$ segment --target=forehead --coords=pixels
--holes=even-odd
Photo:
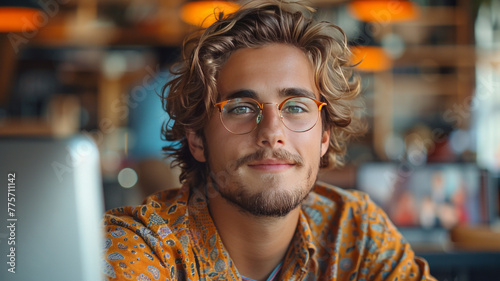
[[[319,94],[315,85],[313,68],[309,60],[303,51],[296,47],[284,44],[273,44],[258,48],[244,48],[233,52],[220,70],[217,77],[217,87],[219,94],[218,100],[226,99],[235,92],[248,91],[254,92],[257,98],[261,100],[270,100],[279,99],[282,94],[288,92],[287,89],[300,89],[310,92],[314,94],[313,98],[319,98]]]

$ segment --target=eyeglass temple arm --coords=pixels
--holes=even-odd
[[[215,104],[213,104],[215,105],[213,106],[218,108],[221,113],[223,109],[223,108],[229,101],[230,100],[226,100]]]
[[[313,99],[312,100],[317,104],[318,108],[318,111],[321,111],[322,107],[327,105],[327,103],[323,102]]]

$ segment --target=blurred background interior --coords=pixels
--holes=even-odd
[[[368,134],[349,145],[346,167],[340,169],[323,171],[320,180],[346,188],[360,189],[368,193],[383,208],[414,246],[430,263],[433,274],[441,280],[498,280],[500,258],[499,204],[500,144],[500,0],[426,0],[402,1],[311,0],[312,5],[318,8],[316,17],[336,23],[345,30],[354,52],[353,62],[363,59],[357,67],[362,78],[365,109],[362,114],[369,124]],[[160,150],[166,144],[160,137],[161,124],[168,119],[157,94],[170,76],[168,69],[179,57],[183,38],[197,28],[215,10],[229,12],[238,7],[238,3],[221,1],[135,0],[0,0],[0,136],[61,137],[83,134],[93,139],[99,147],[106,209],[140,203],[144,196],[157,190],[179,186],[177,169],[172,169]]]

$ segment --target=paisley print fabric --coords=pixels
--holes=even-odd
[[[323,184],[318,183],[302,205],[299,221],[295,234],[284,260],[277,280],[356,280],[360,281],[375,280],[435,280],[430,274],[426,261],[415,256],[410,246],[389,220],[384,212],[371,201],[367,195],[358,191],[349,191]],[[104,271],[109,280],[242,280],[222,242],[208,211],[206,197],[200,192],[184,186],[179,189],[164,191],[148,197],[142,206],[117,208],[107,212],[104,219],[106,234],[104,249]]]

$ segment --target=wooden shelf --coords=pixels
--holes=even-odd
[[[419,65],[424,60],[431,60],[440,66],[461,67],[475,67],[477,59],[476,49],[473,45],[463,46],[452,45],[442,46],[428,46],[423,45],[419,46],[409,46],[401,58],[395,60],[394,65],[397,66],[402,66]]]
[[[419,18],[414,20],[394,23],[395,26],[416,26],[423,27],[427,26],[431,27],[453,25],[464,25],[468,23],[466,19],[468,15],[464,15],[464,11],[455,7],[443,6],[419,6],[420,13]]]
[[[400,93],[411,94],[421,96],[435,95],[452,96],[450,97],[457,96],[459,90],[458,88],[464,85],[468,85],[469,88],[473,87],[475,82],[474,77],[464,77],[467,79],[460,79],[459,75],[449,74],[442,75],[438,74],[423,74],[419,75],[409,74],[395,74],[394,77],[393,91],[396,93]]]

